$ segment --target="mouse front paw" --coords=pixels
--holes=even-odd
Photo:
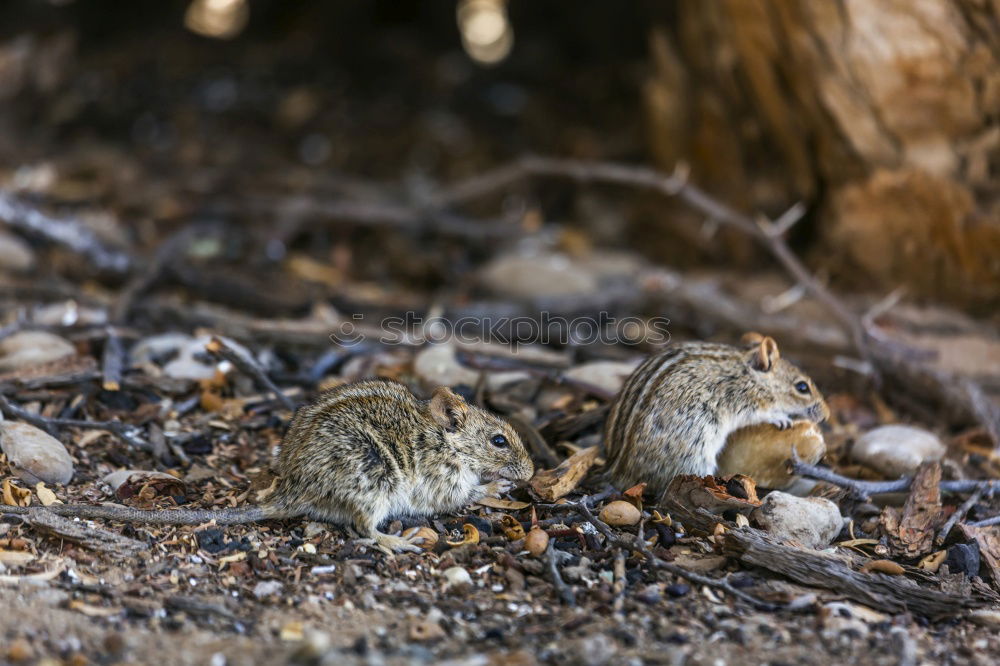
[[[780,430],[785,430],[789,429],[792,425],[792,420],[785,416],[777,417],[770,422]]]
[[[387,555],[392,556],[396,553],[405,552],[422,552],[422,549],[412,541],[403,537],[377,532],[376,531],[373,538],[357,540],[358,542],[367,545],[373,545]],[[423,541],[422,536],[418,540]]]

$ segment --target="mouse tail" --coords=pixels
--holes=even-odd
[[[27,515],[30,511],[47,510],[61,516],[88,519],[101,519],[142,524],[179,525],[196,525],[213,521],[220,525],[242,524],[283,517],[261,507],[253,506],[212,510],[188,509],[140,510],[118,505],[54,504],[46,507],[32,506],[26,507],[7,505],[0,505],[0,514]]]

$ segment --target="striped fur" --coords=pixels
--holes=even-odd
[[[691,342],[674,345],[642,363],[626,381],[606,420],[604,440],[610,480],[622,490],[645,480],[648,490],[659,496],[675,476],[682,474],[708,475],[714,472],[718,455],[732,430],[756,423],[772,423],[784,427],[799,419],[822,421],[828,414],[827,406],[812,381],[791,363],[781,359],[773,340],[767,338],[745,348],[713,343]],[[794,388],[798,382],[805,382],[809,389],[806,395]]]

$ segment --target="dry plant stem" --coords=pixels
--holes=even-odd
[[[581,515],[597,529],[607,539],[607,543],[630,550],[637,550],[653,568],[661,569],[698,585],[703,585],[721,590],[735,598],[741,600],[759,610],[766,611],[780,610],[784,606],[760,600],[735,588],[726,580],[713,578],[695,573],[656,557],[648,548],[644,541],[631,535],[619,535],[613,532],[608,525],[594,516],[585,498],[578,503],[569,503],[563,506],[571,508]]]
[[[829,469],[816,466],[792,459],[789,463],[793,474],[826,482],[848,490],[855,499],[864,499],[874,494],[901,492],[908,490],[912,483],[912,477],[906,477],[891,481],[881,481],[877,482],[852,479],[838,474]],[[939,484],[940,490],[944,492],[961,493],[980,491],[992,494],[1000,490],[1000,478],[990,480],[971,480],[943,481]]]
[[[984,488],[977,488],[960,507],[958,507],[941,529],[936,537],[935,541],[938,546],[943,545],[951,531],[958,522],[962,521],[971,509],[982,497],[984,493]]]
[[[567,605],[572,607],[576,605],[575,593],[572,587],[566,584],[561,575],[558,569],[555,553],[554,543],[554,539],[550,539],[545,552],[550,575],[554,586],[561,600]]]
[[[296,403],[278,388],[262,368],[254,361],[230,347],[218,337],[213,337],[208,346],[208,351],[232,363],[239,370],[253,379],[260,387],[273,393],[285,408],[291,411],[295,411]]]
[[[32,413],[10,402],[4,395],[0,394],[0,411],[6,414],[29,423],[53,435],[57,434],[59,429],[65,427],[73,427],[108,431],[139,450],[153,451],[152,445],[134,434],[132,431],[134,427],[118,421],[92,421],[73,419],[50,418]]]
[[[1000,516],[995,516],[990,518],[970,523],[967,523],[968,526],[977,528],[982,527],[987,527],[1000,524]]]

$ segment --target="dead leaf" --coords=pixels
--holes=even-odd
[[[901,575],[905,573],[905,569],[900,565],[892,560],[880,559],[866,562],[860,569],[862,573],[881,573],[891,575]]]
[[[61,504],[62,502],[58,499],[53,491],[47,488],[43,482],[38,482],[35,486],[35,492],[43,506],[50,506],[54,504]]]
[[[478,544],[480,541],[480,534],[477,528],[471,524],[467,523],[462,525],[463,533],[463,538],[455,541],[450,540],[446,540],[446,543],[450,546],[454,547]]]
[[[683,475],[677,477],[672,481],[664,495],[674,501],[692,510],[703,508],[714,514],[722,513],[729,510],[735,510],[741,513],[747,513],[761,504],[757,496],[753,479],[740,475],[736,475],[727,481],[713,476],[700,477],[691,475]],[[730,492],[730,488],[735,490],[746,497],[733,496]]]
[[[3,503],[12,506],[29,506],[31,502],[31,494],[29,490],[21,488],[13,484],[11,478],[7,478],[3,480],[2,491]]]
[[[880,529],[887,539],[890,554],[894,557],[912,560],[932,552],[934,537],[944,522],[944,513],[941,502],[939,485],[941,478],[941,467],[938,461],[922,464],[914,478],[908,498],[901,511],[894,507],[884,507],[880,519]]]
[[[585,476],[598,457],[599,450],[597,446],[583,449],[569,457],[554,469],[538,471],[529,482],[532,488],[539,497],[546,501],[550,502],[560,498],[571,492]]]
[[[1000,590],[1000,527],[992,526],[976,528],[960,523],[959,528],[967,540],[975,539],[979,547],[981,557],[993,581],[994,588]]]
[[[479,505],[491,508],[515,511],[527,508],[532,505],[527,502],[491,497],[485,497],[477,501]]]
[[[525,538],[525,531],[522,525],[516,519],[509,515],[503,515],[500,521],[501,527],[505,535],[509,540],[514,541]]]
[[[643,508],[642,498],[647,484],[646,482],[642,482],[624,491],[623,496],[625,501],[627,501],[631,503],[641,512]]]
[[[147,502],[159,497],[183,496],[186,492],[186,487],[183,481],[162,474],[151,475],[136,473],[129,476],[127,480],[117,487],[115,493],[116,497],[122,501],[134,497]]]

